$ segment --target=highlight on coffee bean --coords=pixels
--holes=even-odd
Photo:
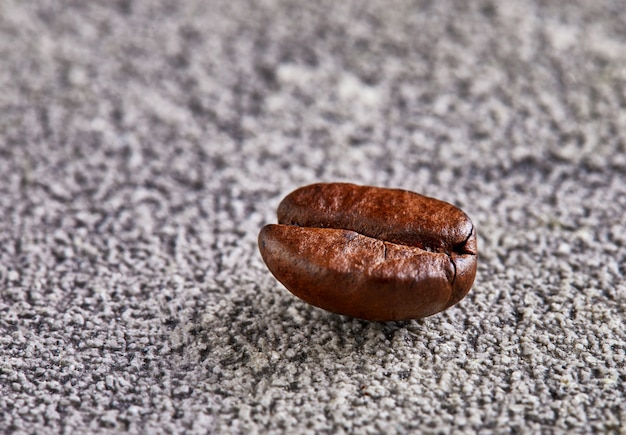
[[[340,183],[320,183],[299,188],[285,197],[278,207],[278,224],[265,225],[259,235],[259,247],[262,258],[273,275],[294,295],[313,305],[334,313],[375,321],[395,321],[422,318],[445,310],[465,297],[473,284],[477,268],[477,248],[476,231],[469,217],[460,209],[446,202],[405,190]]]

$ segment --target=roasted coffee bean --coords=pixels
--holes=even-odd
[[[328,183],[302,187],[289,194],[278,206],[278,224],[266,225],[259,234],[259,246],[262,257],[273,275],[295,295],[309,303],[335,313],[376,321],[408,320],[433,315],[460,301],[468,292],[475,278],[477,263],[476,233],[471,221],[465,213],[449,203],[404,190],[364,186],[342,183]]]

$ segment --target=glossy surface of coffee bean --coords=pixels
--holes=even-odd
[[[275,277],[295,295],[309,303],[335,313],[376,321],[406,320],[425,317],[440,312],[461,300],[468,292],[475,278],[477,263],[476,232],[470,219],[463,211],[448,203],[404,190],[364,186],[344,183],[326,183],[302,187],[289,194],[278,206],[278,224],[266,225],[259,234],[259,249],[266,264]]]

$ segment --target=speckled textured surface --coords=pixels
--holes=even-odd
[[[624,432],[626,423],[626,230],[626,8],[618,1],[521,2],[405,1],[328,2],[262,1],[3,1],[0,9],[0,432],[302,433],[511,432]],[[320,181],[342,181],[408,189],[451,202],[466,211],[478,229],[480,258],[475,287],[459,305],[425,320],[397,323],[369,323],[330,314],[300,302],[275,281],[263,264],[255,244],[259,228],[274,219],[279,199],[298,186]]]

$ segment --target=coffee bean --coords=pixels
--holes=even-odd
[[[471,221],[465,213],[449,203],[404,190],[364,186],[342,183],[328,183],[302,187],[289,194],[278,206],[278,224],[266,225],[259,234],[259,246],[262,257],[273,275],[295,295],[309,303],[335,313],[376,321],[406,320],[425,317],[439,312],[455,304],[467,294],[475,278],[477,263],[476,233]]]

